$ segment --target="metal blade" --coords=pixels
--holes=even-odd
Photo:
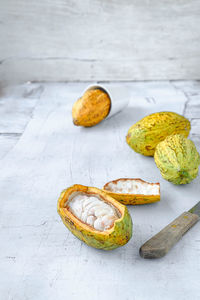
[[[197,214],[199,217],[200,215],[200,203],[199,201],[196,205],[189,210],[190,213]]]

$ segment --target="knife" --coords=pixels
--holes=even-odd
[[[182,213],[181,215],[163,229],[157,234],[150,239],[145,243],[142,245],[139,251],[141,257],[146,258],[159,258],[165,256],[175,243],[179,241],[184,234],[200,219],[200,202],[199,202],[187,212]]]

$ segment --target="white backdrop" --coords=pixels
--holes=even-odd
[[[194,0],[165,1],[153,0],[68,0],[45,0],[41,1],[21,0],[0,0],[0,81],[24,81],[29,80],[46,81],[125,80],[190,79],[200,79],[200,1]]]

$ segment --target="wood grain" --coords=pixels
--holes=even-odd
[[[0,80],[11,82],[34,81],[61,81],[94,80],[147,80],[170,79],[200,79],[200,57],[199,53],[200,43],[200,27],[199,16],[200,4],[198,0],[165,1],[127,0],[123,1],[119,0],[111,1],[102,0],[68,1],[58,0],[54,1],[48,0],[32,2],[24,0],[2,0],[0,6],[0,34],[1,38],[0,51]]]
[[[144,258],[160,258],[166,255],[170,249],[174,246],[174,244],[178,242],[185,233],[199,220],[199,216],[188,212],[185,212],[182,214],[153,237],[149,240],[143,245],[141,246],[140,251],[140,255]]]

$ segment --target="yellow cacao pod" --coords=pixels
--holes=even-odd
[[[156,148],[157,144],[164,140],[167,136],[177,134],[181,134],[186,137],[189,135],[190,129],[190,124],[189,120],[184,117],[183,116],[173,112],[158,112],[147,116],[142,119],[132,126],[129,130],[127,135],[126,140],[128,144],[134,151],[147,156],[153,156]]]
[[[72,109],[72,113],[73,121],[74,125],[79,126],[90,127],[95,125],[102,121],[102,120],[106,118],[110,111],[111,107],[111,101],[109,95],[103,90],[99,88],[94,88],[96,89],[90,89],[85,92],[84,95],[75,102]]]

